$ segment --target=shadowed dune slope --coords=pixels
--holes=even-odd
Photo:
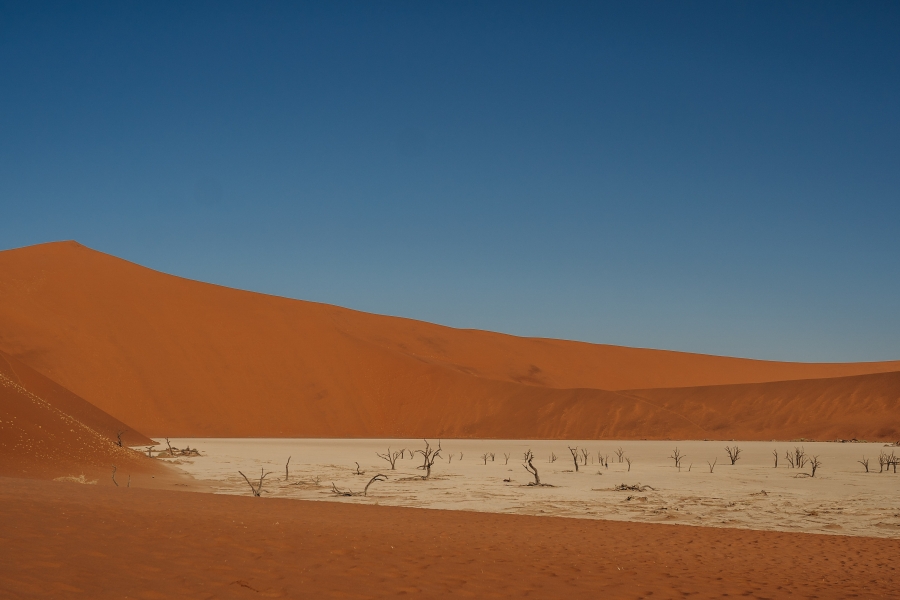
[[[455,329],[406,319],[368,314],[332,306],[263,295],[192,281],[156,272],[69,241],[0,252],[0,348],[113,416],[155,435],[200,436],[406,436],[435,435],[469,437],[704,437],[702,421],[683,411],[658,407],[645,399],[604,390],[682,387],[832,377],[900,370],[900,362],[845,364],[807,364],[770,362],[512,336],[480,331]]]
[[[663,409],[686,415],[703,428],[705,439],[794,439],[802,437],[823,440],[833,439],[900,440],[900,371],[850,377],[690,388],[635,390],[621,394],[644,399]]]
[[[94,473],[101,469],[105,475],[113,463],[127,472],[157,469],[139,454],[115,443],[117,431],[125,431],[122,443],[141,444],[151,442],[146,436],[133,431],[117,420],[0,351],[0,474],[10,476],[44,477]]]

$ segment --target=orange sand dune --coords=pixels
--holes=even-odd
[[[81,474],[94,474],[100,469],[106,476],[114,463],[126,473],[159,470],[158,466],[144,460],[142,456],[115,443],[117,432],[123,431],[123,444],[142,444],[150,442],[149,438],[131,430],[127,426],[0,351],[0,474],[33,477],[54,477]]]
[[[900,371],[838,378],[690,388],[635,390],[622,394],[644,399],[663,409],[688,417],[702,427],[707,439],[794,439],[802,437],[823,440],[835,439],[900,440]]]
[[[549,599],[644,598],[897,598],[900,545],[897,540],[509,515],[358,505],[74,485],[0,478],[0,596],[7,598],[394,598],[407,595],[419,598],[535,598]]]
[[[405,319],[373,315],[326,305],[274,297],[205,284],[159,273],[67,241],[0,252],[0,348],[117,418],[156,435],[201,436],[338,436],[589,437],[585,434],[624,437],[708,437],[699,415],[658,407],[644,399],[604,390],[697,386],[846,376],[900,370],[900,361],[853,364],[808,364],[771,362],[518,337],[473,330],[461,330]],[[741,423],[734,422],[728,437],[744,437]],[[823,430],[818,424],[803,434],[811,438]],[[880,415],[872,417],[872,427],[881,426]]]

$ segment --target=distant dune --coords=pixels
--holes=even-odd
[[[532,338],[452,328],[226,288],[163,274],[68,241],[0,252],[0,348],[124,423],[154,435],[190,436],[459,437],[564,438],[838,438],[897,439],[899,361],[846,364],[783,363]]]
[[[661,410],[669,410],[688,417],[702,427],[706,439],[795,439],[804,437],[822,440],[839,439],[900,440],[900,372],[834,378],[689,388],[634,390],[622,394],[646,400]]]
[[[13,476],[40,477],[91,474],[101,470],[105,476],[111,472],[111,466],[115,464],[124,474],[137,471],[149,471],[158,468],[126,448],[119,447],[116,442],[118,433],[122,432],[123,445],[150,443],[149,439],[24,365],[0,351],[0,475]]]

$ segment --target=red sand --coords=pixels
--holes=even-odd
[[[896,540],[443,511],[114,488],[0,478],[0,596],[7,598],[250,598],[254,597],[367,598],[413,595],[423,598],[647,598],[747,596],[754,598],[897,598],[900,543]]]
[[[735,417],[734,402],[722,402],[715,393],[662,391],[653,396],[604,390],[720,385],[847,376],[900,370],[900,362],[845,364],[781,363],[508,336],[489,332],[454,329],[405,319],[366,314],[342,308],[239,291],[162,274],[68,241],[0,252],[0,348],[121,421],[149,434],[178,436],[471,437],[637,438],[718,437],[741,439],[775,437],[896,439],[897,387],[877,388],[878,379],[856,381],[849,395],[875,412],[865,413],[851,406],[820,415],[821,397],[802,390],[786,415],[783,394],[772,387],[761,397],[750,387],[755,418]]]
[[[58,477],[84,474],[90,477],[100,474],[110,477],[112,465],[116,465],[125,478],[130,473],[158,472],[161,466],[115,443],[118,431],[123,431],[123,444],[143,444],[151,441],[147,438],[0,351],[0,474],[30,477]]]
[[[693,438],[726,439],[796,439],[802,437],[823,440],[843,439],[878,440],[900,440],[900,372],[885,373],[836,378],[694,388],[636,390],[624,393],[645,399],[664,409],[688,415],[702,427],[703,434]]]

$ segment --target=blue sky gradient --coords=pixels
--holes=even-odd
[[[108,3],[0,3],[0,249],[68,238],[162,271],[224,285],[446,324],[529,335],[782,360],[831,361],[900,359],[900,6],[896,3],[436,3]]]

